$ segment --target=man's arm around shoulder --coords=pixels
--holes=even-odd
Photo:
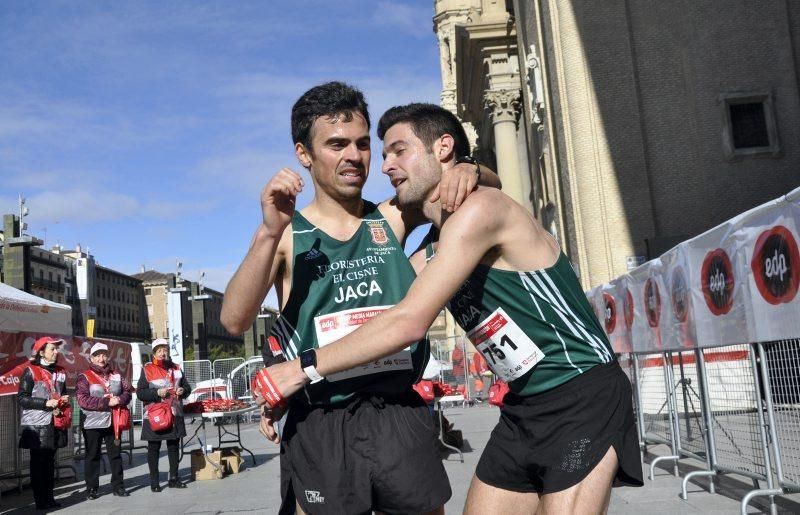
[[[476,166],[468,163],[461,163],[444,171],[440,183],[430,200],[434,202],[440,199],[444,210],[448,212],[453,212],[461,206],[466,198],[474,192],[477,186],[500,189],[502,184],[496,173],[484,166],[480,166],[481,172],[480,176],[474,172]],[[386,218],[395,234],[404,246],[406,238],[415,228],[429,222],[420,209],[400,209],[394,197],[383,202],[379,206],[380,211]]]
[[[458,211],[450,216],[442,226],[436,255],[421,272],[402,301],[338,341],[317,350],[317,371],[324,377],[390,355],[423,338],[434,319],[471,273],[487,252],[498,244],[497,236],[503,222],[503,208],[497,209],[497,199],[494,193],[483,194],[478,191]],[[309,381],[294,360],[269,369],[278,388],[286,396],[291,395]]]

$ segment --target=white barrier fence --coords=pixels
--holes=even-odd
[[[800,275],[800,253],[797,242],[800,223],[800,187],[789,194],[744,213],[678,246],[620,277],[586,292],[633,386],[641,444],[667,444],[672,452],[651,462],[651,481],[658,462],[674,461],[676,475],[678,460],[691,457],[707,464],[706,470],[691,472],[684,478],[682,495],[685,499],[687,482],[699,476],[712,477],[721,474],[736,474],[752,479],[755,487],[742,498],[742,514],[753,497],[769,496],[771,511],[775,511],[774,496],[800,490]]]

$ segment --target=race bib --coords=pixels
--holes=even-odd
[[[323,347],[349,334],[371,319],[392,306],[375,306],[366,308],[357,308],[319,316],[314,318],[314,324],[319,348]],[[412,369],[412,361],[409,347],[402,351],[367,364],[348,370],[327,376],[326,380],[334,382],[370,374],[392,371]]]
[[[490,369],[502,380],[508,383],[522,376],[529,371],[540,361],[544,358],[544,354],[535,344],[507,314],[502,308],[499,308],[466,335],[476,348],[485,358]]]

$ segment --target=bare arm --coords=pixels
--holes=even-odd
[[[480,181],[475,171],[475,164],[461,163],[443,171],[439,186],[430,199],[432,203],[441,197],[441,203],[445,211],[454,212],[475,189],[477,185],[500,189],[501,182],[498,176],[490,169],[481,165]],[[400,241],[404,246],[406,238],[415,228],[429,222],[420,209],[401,209],[397,204],[394,198],[385,201],[380,204],[380,209]]]
[[[220,318],[222,323],[229,332],[234,335],[240,335],[250,327],[257,316],[258,310],[267,293],[274,284],[283,261],[278,252],[280,237],[276,238],[268,234],[262,224],[256,231],[247,254],[226,288]]]
[[[226,288],[220,318],[222,323],[231,334],[240,335],[251,326],[266,295],[285,265],[285,255],[280,248],[291,242],[291,219],[294,213],[296,195],[302,190],[303,182],[299,175],[285,167],[271,179],[262,192],[261,201],[263,220],[256,231],[247,254]]]
[[[504,216],[502,209],[491,205],[486,196],[481,196],[465,206],[446,221],[442,228],[436,257],[426,265],[401,302],[368,322],[349,335],[331,344],[317,350],[317,371],[324,376],[346,370],[391,354],[422,338],[435,318],[489,250],[497,244]],[[268,368],[269,372],[280,392],[287,396],[295,392],[309,381],[296,360]]]

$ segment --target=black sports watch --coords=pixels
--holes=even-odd
[[[317,383],[323,380],[323,377],[317,372],[316,367],[317,362],[315,349],[310,349],[305,351],[304,351],[299,355],[301,367],[304,372],[313,384]]]
[[[456,156],[456,163],[462,163],[475,164],[476,168],[475,172],[477,176],[477,181],[480,182],[481,174],[481,170],[479,162],[475,158],[471,156]]]

